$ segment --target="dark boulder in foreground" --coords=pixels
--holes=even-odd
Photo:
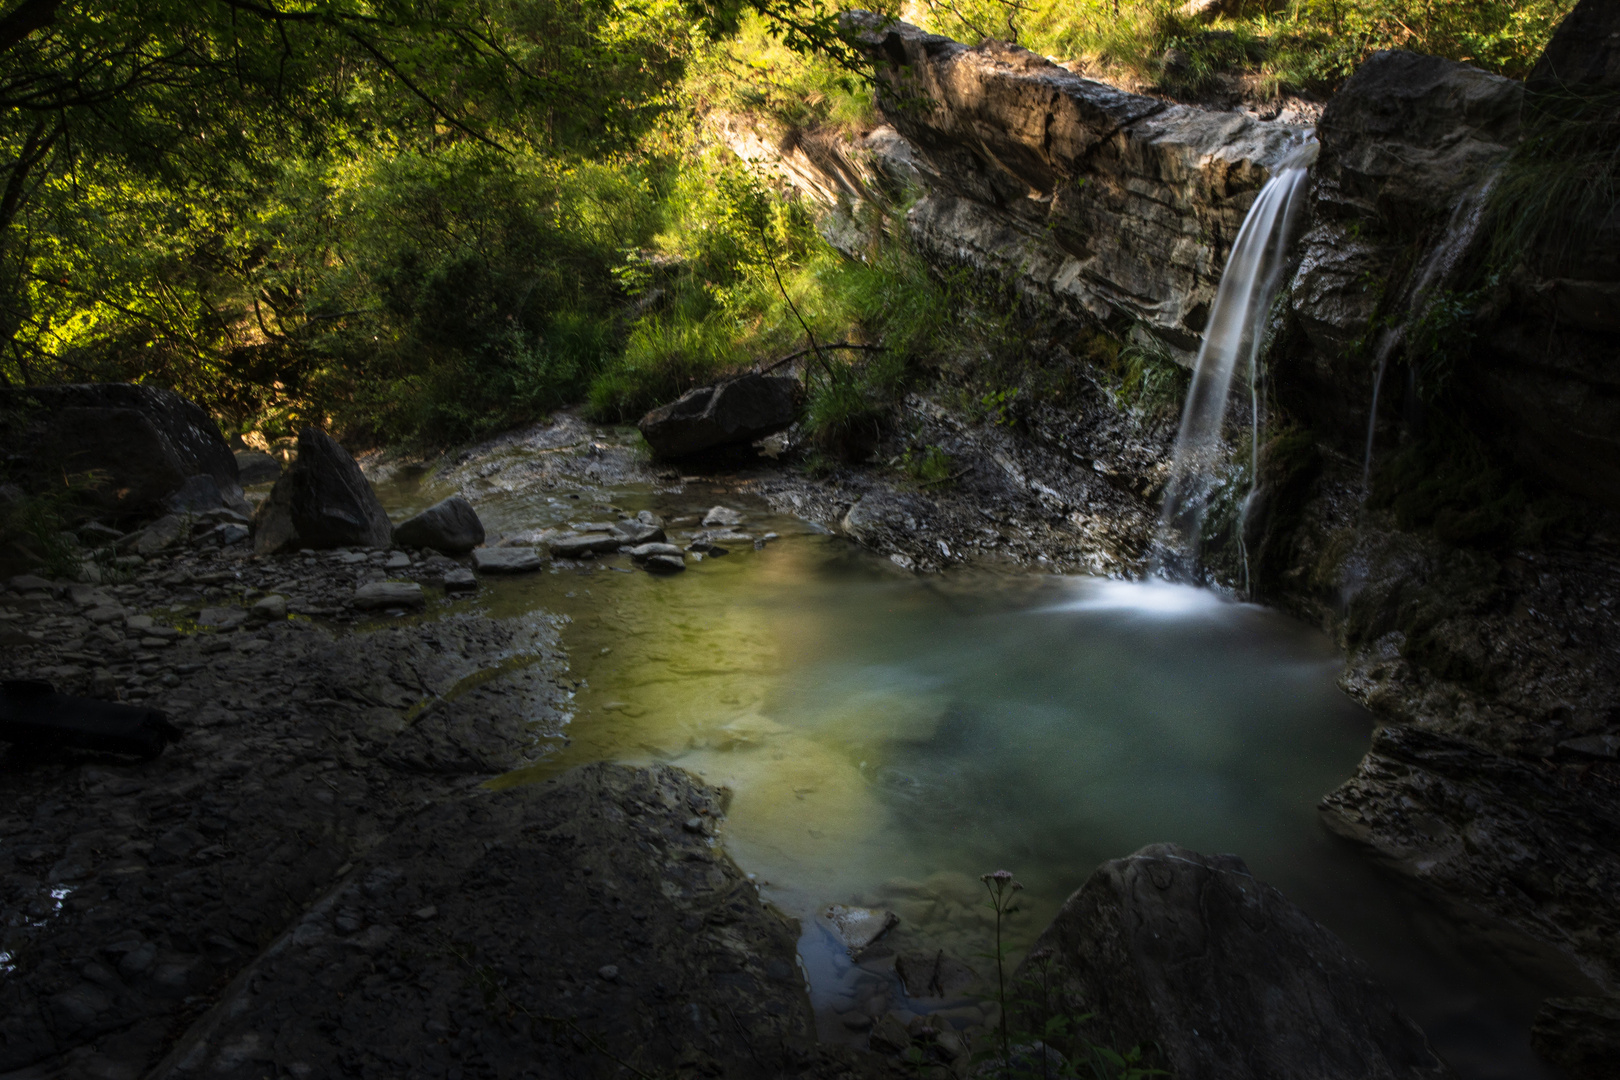
[[[793,378],[750,374],[689,391],[676,401],[647,413],[637,425],[657,457],[677,458],[724,445],[745,444],[786,429],[795,421],[797,382]]]
[[[398,547],[429,548],[450,554],[465,554],[485,541],[485,530],[476,512],[467,501],[459,496],[451,496],[402,522],[393,528],[393,541]]]
[[[10,680],[0,683],[0,741],[35,750],[72,750],[133,755],[144,758],[156,757],[180,733],[159,710],[57,693],[49,683],[32,680]]]
[[[641,769],[599,762],[544,783],[441,805],[413,818],[377,847],[256,961],[150,1075],[154,1078],[375,1075],[621,1076],[616,1060],[631,1063],[642,1075],[775,1076],[833,1074],[824,1050],[815,1046],[811,1013],[795,955],[797,928],[763,903],[756,890],[709,838],[721,815],[720,792],[667,765]]]
[[[1157,1064],[1182,1080],[1437,1080],[1454,1075],[1432,1050],[1419,1027],[1399,1011],[1362,963],[1333,935],[1271,887],[1257,881],[1236,855],[1207,857],[1172,844],[1160,844],[1102,865],[1068,900],[1034,947],[1052,949],[1049,973],[1054,1008],[1069,1016],[1095,1014],[1088,1030],[1093,1041],[1123,1049],[1157,1046],[1162,1058]],[[1038,959],[1023,964],[1017,978],[1037,977]]]
[[[387,548],[392,540],[392,526],[378,498],[351,455],[331,437],[312,427],[307,427],[299,434],[297,458],[289,470],[276,484],[269,499],[261,506],[255,525],[255,551],[265,554],[295,547],[319,549],[339,547]]]
[[[215,421],[193,402],[170,390],[142,384],[99,383],[40,387],[6,391],[0,403],[16,411],[22,429],[7,439],[26,456],[21,472],[35,479],[60,484],[62,476],[88,476],[83,498],[101,512],[121,517],[140,517],[159,511],[163,500],[195,475],[208,475],[222,492],[240,498],[238,466]]]

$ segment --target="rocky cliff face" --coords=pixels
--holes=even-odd
[[[1188,362],[1194,356],[1228,250],[1258,189],[1269,177],[1271,167],[1306,136],[1303,128],[1165,103],[1077,76],[1026,50],[991,41],[975,49],[911,26],[866,17],[863,42],[884,73],[884,126],[842,147],[825,139],[770,139],[730,117],[721,129],[726,140],[744,159],[778,162],[785,179],[825,205],[843,208],[847,222],[833,226],[830,237],[848,248],[859,240],[847,223],[850,207],[885,185],[919,195],[905,218],[916,243],[933,257],[985,271],[1016,285],[1031,300],[1127,334],[1138,322]]]

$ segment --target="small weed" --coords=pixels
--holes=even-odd
[[[1020,394],[1020,388],[1013,387],[985,393],[972,402],[970,413],[975,420],[999,426],[1013,426],[1016,422],[1016,417],[1011,408]]]
[[[923,448],[908,447],[900,459],[899,466],[906,475],[926,485],[941,484],[952,476],[952,461],[950,455],[942,448],[936,445],[929,445]]]

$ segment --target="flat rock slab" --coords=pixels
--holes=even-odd
[[[668,574],[682,572],[685,568],[684,556],[677,554],[654,554],[641,561],[642,565],[647,571],[657,574]]]
[[[385,581],[365,584],[355,589],[354,606],[363,610],[378,610],[392,608],[419,608],[425,605],[425,597],[421,585],[415,582],[394,582]]]
[[[679,557],[683,554],[681,548],[673,544],[658,542],[652,542],[638,545],[632,548],[629,554],[634,561],[644,560],[656,555],[666,555]]]
[[[476,590],[477,580],[475,574],[469,569],[459,567],[452,570],[446,571],[443,577],[443,586],[445,590],[451,592]]]
[[[1094,1015],[1086,1034],[1118,1049],[1158,1047],[1157,1065],[1178,1077],[1205,1080],[1441,1080],[1455,1075],[1430,1047],[1421,1029],[1398,1009],[1362,963],[1339,940],[1275,890],[1255,879],[1240,858],[1230,855],[1207,857],[1173,844],[1159,844],[1102,865],[1065,904],[1031,951],[1051,949],[1050,970],[1038,974],[1027,959],[1012,982],[1031,976],[1050,986],[1057,1016]]]
[[[638,520],[623,520],[613,524],[611,531],[617,535],[623,544],[637,545],[665,540],[665,530],[660,526]]]
[[[820,1054],[795,954],[797,927],[762,903],[755,889],[704,833],[684,828],[689,817],[719,818],[720,794],[679,769],[598,763],[541,784],[448,803],[426,811],[389,836],[256,961],[152,1074],[152,1078],[379,1075],[591,1076],[619,1071],[593,1043],[646,1073],[741,1077],[797,1075]]]
[[[626,541],[616,533],[604,532],[588,532],[584,533],[565,534],[551,538],[548,542],[549,551],[554,557],[571,558],[585,558],[597,553],[616,551]]]
[[[540,569],[543,562],[537,550],[529,547],[476,548],[472,553],[474,568],[480,573],[517,573],[530,572]]]

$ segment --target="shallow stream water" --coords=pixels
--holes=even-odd
[[[470,603],[496,617],[542,608],[572,617],[564,635],[577,688],[566,748],[497,784],[525,783],[595,759],[675,763],[733,791],[723,843],[768,899],[802,921],[800,949],[823,1037],[862,1043],[861,1015],[941,1009],[959,1026],[988,1015],[972,997],[923,1003],[906,998],[888,953],[944,949],[986,973],[992,923],[978,875],[1005,867],[1026,887],[1009,935],[1020,952],[1099,862],[1168,840],[1206,853],[1233,852],[1361,955],[1464,1078],[1553,1077],[1530,1053],[1525,1032],[1539,998],[1564,990],[1543,957],[1513,941],[1483,941],[1370,865],[1318,823],[1316,801],[1352,774],[1367,745],[1372,719],[1335,688],[1340,661],[1324,637],[1277,613],[1179,586],[1044,575],[966,572],[920,577],[719,483],[687,483],[678,495],[644,488],[598,489],[577,500],[555,491],[493,491],[476,503],[492,536],[651,509],[680,533],[715,503],[742,511],[749,534],[779,533],[763,550],[742,544],[671,577],[652,577],[620,556],[484,584]],[[833,903],[890,908],[901,920],[875,957],[852,963],[820,915]],[[379,487],[396,518],[448,492],[399,480]]]

